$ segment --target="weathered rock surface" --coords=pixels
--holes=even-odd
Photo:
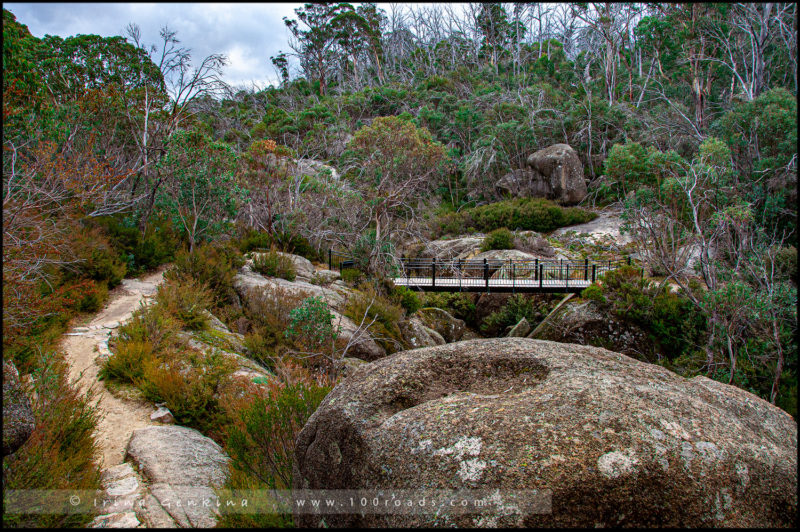
[[[522,169],[517,169],[506,175],[495,184],[500,191],[519,197],[543,197],[555,200],[563,204],[574,204],[580,202],[587,195],[587,189],[583,173],[583,166],[576,152],[568,144],[556,144],[532,154],[527,159],[528,168]]]
[[[171,424],[175,422],[175,420],[171,412],[165,406],[160,406],[156,411],[152,413],[150,417],[151,421],[155,421],[166,424]]]
[[[531,327],[526,318],[524,317],[508,332],[507,337],[524,337],[531,332]]]
[[[348,291],[348,287],[339,281],[334,282],[328,287],[324,287],[301,280],[290,281],[279,278],[265,277],[252,270],[246,263],[234,278],[234,287],[241,298],[247,298],[249,290],[253,288],[271,290],[281,289],[291,296],[300,298],[311,297],[322,297],[332,308],[339,309],[343,307]]]
[[[481,234],[462,236],[450,239],[440,239],[427,242],[417,255],[424,258],[430,258],[435,257],[442,260],[455,259],[467,259],[471,258],[478,253],[484,241],[485,235]]]
[[[467,329],[464,321],[453,316],[448,312],[442,309],[431,307],[418,309],[414,316],[419,318],[424,325],[440,334],[446,342],[455,342],[460,340]]]
[[[346,377],[353,373],[357,368],[363,365],[369,363],[365,361],[357,358],[346,357],[341,360],[341,366],[339,370],[341,376]]]
[[[2,452],[4,456],[13,453],[28,440],[35,427],[35,420],[30,399],[26,394],[20,382],[18,371],[12,362],[3,360],[3,392],[2,419],[3,423],[2,430]]]
[[[366,329],[359,330],[358,326],[354,321],[335,310],[330,310],[334,317],[333,323],[334,327],[339,327],[339,342],[345,344],[350,343],[350,347],[347,352],[347,356],[367,361],[373,361],[385,357],[387,354],[385,349],[375,341]]]
[[[314,159],[298,159],[296,167],[296,175],[301,176],[306,175],[312,177],[319,177],[328,175],[335,180],[339,180],[339,173],[334,167],[327,165],[321,161]]]
[[[479,515],[453,515],[445,508],[435,515],[325,515],[326,526],[524,526],[528,527],[645,526],[697,527],[708,526],[761,527],[791,527],[797,516],[797,425],[790,415],[746,391],[701,377],[685,379],[665,369],[599,348],[519,338],[468,341],[403,352],[359,368],[328,395],[300,433],[295,447],[294,489],[380,489],[411,490],[496,489],[501,503],[503,490],[541,490],[552,495],[550,513],[525,513],[520,507],[490,505]],[[295,514],[296,526],[320,526],[318,516]]]
[[[375,341],[367,331],[358,331],[358,325],[342,314],[348,297],[353,293],[342,281],[337,280],[325,287],[298,280],[292,282],[278,278],[267,278],[253,271],[246,263],[241,270],[234,278],[234,287],[244,302],[258,293],[269,293],[282,298],[286,296],[300,298],[313,297],[320,297],[327,302],[334,317],[334,326],[340,326],[339,338],[341,342],[347,343],[356,336],[347,355],[348,356],[370,361],[386,356],[386,350]]]
[[[569,301],[548,315],[530,338],[549,340],[565,343],[587,345],[601,347],[641,359],[642,356],[655,359],[656,345],[649,339],[646,331],[634,324],[620,319],[613,314],[602,310],[598,302],[590,300]]]
[[[220,446],[194,429],[177,426],[154,426],[135,430],[128,445],[126,459],[131,459],[138,467],[139,471],[148,482],[150,493],[175,521],[183,527],[213,527],[216,523],[214,504],[206,505],[201,504],[187,505],[189,499],[200,502],[205,499],[217,500],[213,488],[222,486],[227,478],[229,459]]]
[[[446,343],[445,339],[436,331],[424,325],[420,318],[416,317],[409,318],[398,323],[403,338],[412,349],[423,347],[429,347]]]

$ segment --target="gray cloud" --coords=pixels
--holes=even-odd
[[[49,34],[64,37],[80,34],[95,34],[103,36],[125,35],[125,28],[129,22],[139,24],[144,43],[158,43],[159,29],[166,24],[176,32],[182,46],[190,48],[195,62],[213,53],[222,53],[228,57],[229,63],[224,72],[225,81],[234,86],[254,84],[261,88],[278,80],[269,58],[282,51],[289,52],[288,42],[289,34],[282,20],[284,16],[294,18],[294,9],[303,6],[299,3],[238,4],[170,3],[4,3],[4,8],[14,13],[19,22],[26,25],[34,36],[39,37]]]

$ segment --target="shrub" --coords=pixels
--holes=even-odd
[[[606,298],[603,295],[603,288],[597,284],[593,284],[584,289],[581,293],[581,297],[586,299],[591,300],[602,302],[606,302]]]
[[[403,307],[407,314],[412,314],[421,308],[422,308],[422,303],[418,294],[406,287],[402,286],[394,286],[391,293],[391,299],[396,303]]]
[[[255,350],[249,355],[259,362],[267,362],[273,358],[281,355],[289,343],[284,334],[291,322],[290,312],[299,305],[308,294],[300,293],[276,287],[268,291],[266,290],[253,289],[243,298],[244,302],[243,313],[251,321],[252,331],[249,336],[254,336],[250,341]]]
[[[398,323],[404,316],[403,308],[384,297],[371,284],[365,283],[360,285],[358,291],[352,296],[348,300],[343,313],[357,324],[361,323],[366,315],[365,323],[373,322],[368,328],[371,335],[389,353],[393,353],[403,348],[403,340]]]
[[[355,285],[361,282],[363,278],[363,274],[360,270],[353,268],[344,268],[341,272],[341,277],[344,282]]]
[[[145,364],[154,359],[153,345],[146,341],[129,341],[121,343],[109,357],[105,361],[100,371],[99,377],[102,379],[111,379],[132,384],[136,384],[137,380],[142,378]]]
[[[177,423],[195,428],[205,433],[220,429],[222,415],[217,393],[224,378],[236,369],[235,362],[212,350],[205,352],[181,349],[162,352],[159,357],[144,362],[142,378],[136,382],[146,399],[156,402],[164,402],[174,416]]]
[[[326,344],[331,345],[338,335],[338,331],[334,329],[332,322],[335,316],[331,313],[327,304],[320,296],[305,298],[300,306],[289,312],[290,323],[284,333],[286,338],[292,338],[301,344],[306,351],[313,352],[325,349]]]
[[[257,249],[264,249],[269,248],[274,245],[274,240],[269,233],[256,231],[257,230],[249,230],[244,236],[239,239],[237,243],[238,247],[242,253],[247,253]]]
[[[229,242],[215,242],[201,245],[195,248],[194,253],[190,254],[184,251],[176,255],[173,268],[164,274],[166,280],[179,277],[190,278],[207,285],[212,290],[214,297],[214,305],[218,307],[237,300],[236,292],[233,287],[233,279],[238,269],[243,265],[244,261],[239,251]]]
[[[257,272],[268,277],[279,277],[290,281],[294,281],[296,277],[296,273],[294,264],[290,257],[279,252],[272,248],[268,253],[258,253],[254,255],[252,269]]]
[[[163,307],[164,311],[175,317],[187,328],[191,330],[201,330],[206,328],[209,320],[207,312],[213,301],[213,295],[209,287],[201,282],[189,277],[172,277],[159,287],[155,297],[156,302]]]
[[[438,293],[431,292],[424,293],[421,299],[422,307],[434,307],[449,311],[455,317],[463,320],[469,325],[473,327],[478,327],[476,312],[477,308],[471,297],[467,294],[461,293],[450,293],[444,292]]]
[[[435,232],[440,236],[447,233],[459,234],[463,227],[474,227],[481,231],[493,231],[500,228],[504,228],[516,230],[531,230],[539,232],[548,232],[564,226],[587,222],[595,218],[597,214],[578,207],[562,207],[550,201],[539,198],[516,198],[438,216],[434,223]]]
[[[149,342],[152,346],[154,352],[158,352],[170,344],[179,328],[180,324],[160,306],[147,307],[143,305],[135,311],[130,319],[118,329],[118,344],[129,342]]]
[[[82,292],[81,297],[77,302],[76,309],[80,312],[94,313],[100,310],[107,299],[108,295],[108,289],[106,283],[99,283],[91,282]]]
[[[532,324],[537,323],[540,319],[542,314],[535,303],[534,299],[520,294],[516,294],[508,300],[506,304],[499,310],[490,314],[485,318],[483,323],[480,328],[483,333],[489,336],[497,336],[503,333],[505,327],[516,325],[523,317]]]
[[[512,232],[505,228],[499,228],[489,233],[484,240],[481,247],[481,251],[512,249],[514,248],[514,236]]]
[[[257,397],[240,411],[238,418],[229,429],[226,446],[231,457],[233,469],[246,472],[253,476],[270,489],[290,489],[292,484],[292,475],[294,442],[308,419],[330,390],[331,387],[297,383],[284,386],[273,385],[268,392]]]
[[[3,457],[3,490],[100,490],[100,469],[93,459],[96,451],[96,445],[93,436],[98,420],[93,404],[93,394],[73,389],[69,384],[67,364],[55,353],[49,353],[39,359],[33,381],[36,394],[31,394],[35,427],[29,439],[12,455]],[[3,512],[3,527],[44,528],[84,527],[94,516],[90,513],[73,513],[68,506],[60,515],[56,509],[50,514],[27,515]]]

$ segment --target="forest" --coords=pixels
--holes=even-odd
[[[138,312],[101,373],[108,386],[136,388],[149,401],[165,401],[179,423],[197,429],[219,443],[234,459],[229,488],[291,487],[291,442],[338,379],[342,349],[327,306],[317,298],[239,301],[233,279],[249,252],[269,249],[252,269],[294,281],[295,274],[278,251],[326,264],[329,249],[356,256],[355,269],[341,273],[355,293],[343,314],[370,328],[387,354],[402,351],[397,322],[421,307],[441,307],[489,337],[525,318],[535,326],[554,305],[532,297],[514,297],[487,321],[477,317],[475,300],[463,295],[417,294],[387,284],[396,257],[438,238],[490,233],[489,249],[503,249],[522,231],[546,232],[593,219],[602,208],[619,208],[635,263],[581,294],[621,320],[643,327],[658,353],[642,358],[686,377],[700,375],[741,388],[797,416],[797,5],[793,3],[558,3],[385,4],[308,3],[284,20],[290,39],[285,50],[263,61],[281,80],[263,91],[226,85],[224,54],[196,57],[165,23],[158,43],[143,42],[135,22],[120,36],[33,37],[23,21],[3,8],[3,353],[35,391],[33,437],[13,455],[3,457],[3,488],[95,489],[100,481],[92,433],[98,421],[91,400],[72,385],[58,341],[75,320],[99,312],[122,281],[170,265],[153,311]],[[197,308],[207,309],[231,330],[240,330],[249,357],[280,378],[252,396],[230,396],[214,378],[231,369],[209,354],[195,362],[197,370],[181,380],[158,363],[174,359],[180,329],[201,330],[208,324]],[[495,185],[507,174],[526,167],[528,155],[555,144],[571,145],[582,162],[588,195],[577,207],[542,199],[514,199]],[[291,516],[222,515],[225,526],[290,526]],[[72,515],[3,520],[11,526],[84,525],[83,515]],[[576,249],[581,257],[595,258],[601,250],[587,246]]]

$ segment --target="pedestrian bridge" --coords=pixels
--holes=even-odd
[[[421,291],[443,292],[552,293],[578,293],[594,282],[600,276],[625,264],[631,264],[630,259],[595,261],[587,259],[578,261],[556,260],[495,260],[489,259],[477,260],[418,258],[413,259],[401,258],[395,260],[396,272],[392,279],[395,285]],[[329,252],[329,268],[341,270],[353,266],[352,257],[334,252]]]

